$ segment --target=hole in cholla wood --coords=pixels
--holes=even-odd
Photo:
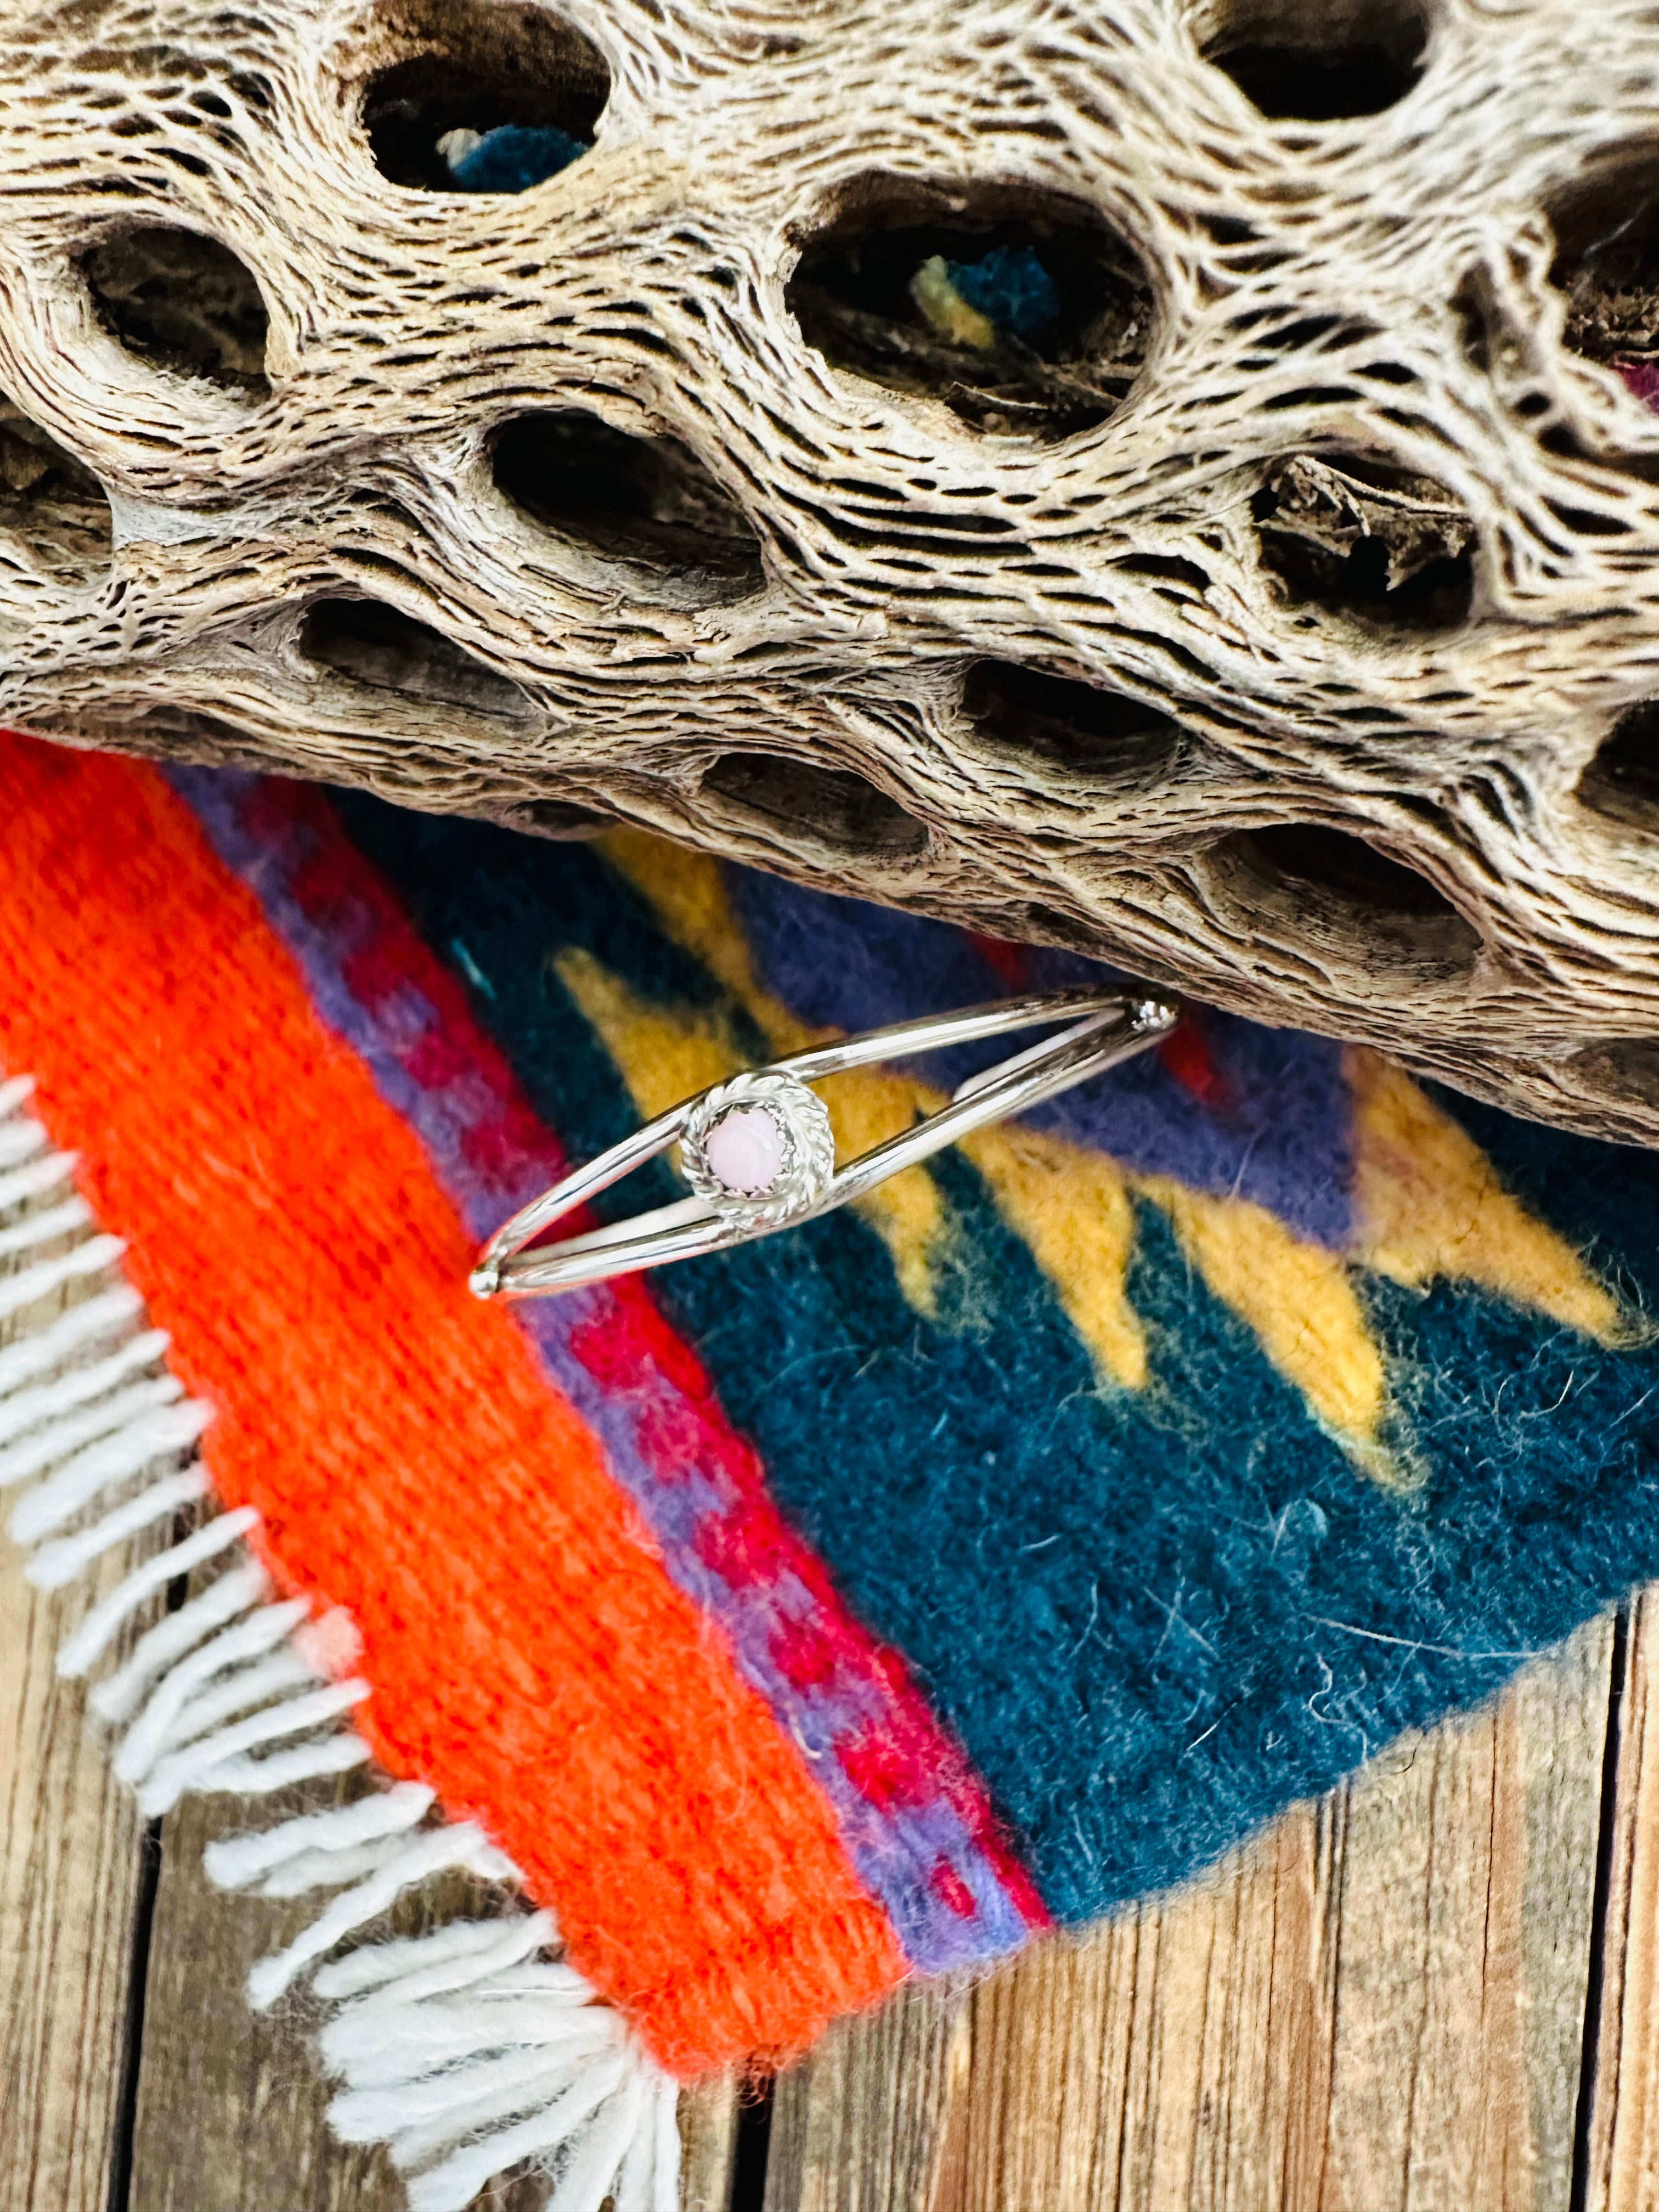
[[[1459,991],[1480,955],[1480,935],[1429,880],[1363,839],[1319,823],[1278,823],[1258,830],[1238,830],[1204,855],[1198,870],[1219,912],[1252,936],[1259,961],[1297,964],[1334,958],[1367,966],[1375,990],[1407,1005]]]
[[[408,0],[380,10],[376,26],[380,46],[397,58],[382,60],[362,88],[361,117],[378,167],[395,185],[429,191],[519,191],[557,173],[588,149],[610,92],[610,75],[596,47],[573,27],[538,6],[498,4],[498,0]]]
[[[1444,915],[1454,911],[1441,893],[1415,871],[1377,851],[1365,841],[1322,825],[1281,824],[1243,834],[1252,858],[1284,882],[1299,884],[1330,896],[1351,908],[1380,915]]]
[[[1630,1093],[1649,1105],[1659,1104],[1659,1040],[1645,1039],[1620,1040],[1609,1048],[1607,1057],[1618,1082],[1626,1088]]]
[[[257,280],[234,252],[214,238],[176,227],[149,224],[117,229],[88,250],[80,264],[100,321],[128,350],[150,365],[173,374],[201,377],[255,398],[269,395],[265,362],[270,318]]]
[[[702,580],[708,595],[724,599],[757,589],[763,580],[760,546],[744,514],[703,466],[677,441],[642,439],[623,433],[586,410],[534,411],[512,419],[493,433],[489,448],[495,487],[533,520],[601,553],[665,574]],[[649,579],[634,578],[633,588],[649,588]]]
[[[1182,749],[1182,732],[1175,719],[1141,702],[1095,684],[1013,664],[982,660],[970,667],[964,684],[963,706],[977,732],[1001,756],[1086,778],[1094,784],[1139,789],[1171,772]]]
[[[0,395],[0,559],[6,556],[8,538],[26,563],[46,570],[70,571],[96,568],[109,560],[113,526],[107,500],[94,473],[34,422]]]
[[[1574,351],[1624,371],[1641,397],[1659,393],[1659,148],[1650,144],[1605,155],[1590,173],[1551,210],[1558,248],[1550,278],[1566,300],[1565,342]]]
[[[1291,605],[1319,605],[1389,628],[1444,629],[1467,621],[1474,592],[1474,526],[1467,511],[1433,480],[1364,454],[1344,453],[1323,456],[1302,453],[1273,465],[1253,504],[1264,564],[1280,580]]]
[[[874,173],[842,190],[834,216],[807,235],[787,295],[804,337],[834,366],[901,392],[936,396],[976,428],[1057,439],[1103,422],[1115,410],[1144,364],[1155,314],[1152,289],[1134,252],[1084,202],[1007,185],[932,184]]]
[[[1599,813],[1649,836],[1659,836],[1659,701],[1649,701],[1626,711],[1578,783],[1579,799]]]
[[[1577,1054],[1572,1065],[1579,1078],[1637,1110],[1650,1112],[1659,1108],[1659,1038],[1621,1038]]]
[[[1481,939],[1437,888],[1419,873],[1357,836],[1321,823],[1281,823],[1233,833],[1206,855],[1205,871],[1245,923],[1258,927],[1262,953],[1300,943],[1366,960],[1379,988],[1407,993],[1438,983],[1454,983],[1480,954]]]
[[[1420,76],[1429,27],[1425,9],[1407,0],[1224,0],[1212,9],[1210,26],[1201,41],[1205,54],[1228,75],[1263,115],[1274,119],[1328,121],[1378,114],[1409,93]]]
[[[921,851],[927,842],[924,828],[884,793],[854,774],[769,754],[743,751],[726,754],[706,770],[702,789],[784,837],[786,843],[834,856],[871,854],[902,854]]]
[[[309,660],[365,686],[451,703],[489,714],[522,716],[529,710],[522,689],[456,646],[433,628],[380,601],[367,598],[341,597],[317,600],[307,611],[299,632],[300,650]]]

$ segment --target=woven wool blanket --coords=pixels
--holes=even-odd
[[[675,2085],[738,2057],[776,2060],[908,1977],[973,1967],[1201,1869],[1291,1801],[1325,1790],[1401,1732],[1477,1700],[1659,1565],[1659,1164],[1427,1088],[1372,1054],[1193,1009],[1159,1049],[802,1229],[656,1274],[507,1310],[467,1293],[477,1244],[566,1168],[704,1085],[825,1036],[1101,973],[1082,961],[811,893],[624,832],[574,847],[236,773],[158,769],[0,737],[0,1469],[35,1581],[65,1589],[64,1672],[94,1672],[120,1768],[153,1814],[191,1789],[258,1795],[308,1779],[316,1808],[213,1847],[216,1879],[319,1898],[307,1935],[254,1972],[258,2004],[313,1977],[343,2133],[388,2137],[423,2212],[457,2207],[513,2159],[549,2160],[565,2207],[673,2203]],[[843,1156],[930,1110],[972,1063],[961,1055],[824,1085]],[[457,1865],[515,1883],[523,1909],[400,1942],[365,1940],[401,1890]],[[88,1607],[73,1585],[148,1528],[165,1547]],[[678,1194],[663,1163],[608,1194],[612,1218]]]

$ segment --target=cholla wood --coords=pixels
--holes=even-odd
[[[1020,5],[573,0],[556,15],[494,0],[259,0],[214,12],[197,0],[0,0],[0,718],[46,732],[188,759],[236,759],[556,830],[622,817],[822,884],[1105,955],[1252,1015],[1360,1038],[1524,1111],[1630,1138],[1659,1132],[1659,769],[1638,709],[1659,686],[1659,421],[1612,362],[1652,349],[1640,268],[1569,311],[1558,250],[1592,185],[1622,220],[1659,169],[1659,7],[1620,0],[1433,0],[1419,25],[1401,0],[1020,0]],[[878,295],[884,239],[1043,240],[1081,302],[1048,356],[894,315]],[[447,191],[419,131],[530,119],[536,88],[593,150],[523,194]],[[1427,35],[1391,106],[1338,120],[1270,119],[1271,51],[1347,37],[1407,59]],[[476,77],[477,112],[438,112]]]

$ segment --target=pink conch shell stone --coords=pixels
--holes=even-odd
[[[704,1155],[712,1174],[729,1190],[745,1196],[762,1195],[775,1185],[787,1161],[787,1139],[777,1118],[768,1109],[757,1106],[736,1109],[720,1118],[703,1142]]]

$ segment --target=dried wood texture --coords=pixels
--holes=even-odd
[[[1659,10],[1640,0],[1052,0],[945,8],[934,0],[267,0],[229,12],[182,0],[0,0],[0,715],[58,735],[362,781],[425,807],[489,811],[553,831],[617,815],[795,875],[1021,938],[1082,945],[1251,1014],[1361,1038],[1531,1113],[1633,1137],[1659,1132],[1659,420],[1652,411]],[[551,124],[592,149],[520,194],[457,190],[452,131]],[[1002,248],[1042,258],[1059,305],[1024,339],[965,304],[951,274]]]
[[[1300,1808],[1203,1884],[1079,1940],[1050,1942],[970,1991],[908,1991],[872,2021],[844,2024],[779,2086],[766,2199],[768,2212],[1075,2212],[1279,2208],[1285,2212],[1565,2212],[1570,2198],[1607,1720],[1611,1625],[1583,1631],[1560,1664],[1529,1669],[1494,1710],[1398,1745],[1321,1808]]]

